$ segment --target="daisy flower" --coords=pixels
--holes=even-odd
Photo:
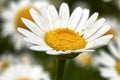
[[[117,38],[119,33],[119,28],[120,30],[119,25],[120,25],[116,18],[114,17],[107,16],[105,17],[107,21],[106,20],[106,24],[110,24],[111,25],[111,29],[107,31],[104,35],[112,34],[113,35],[112,40],[116,40],[114,39]]]
[[[29,15],[29,10],[31,7],[37,10],[38,9],[43,6],[47,6],[49,3],[48,1],[44,0],[33,0],[35,1],[29,0],[19,0],[18,2],[12,1],[8,6],[6,10],[5,8],[2,12],[2,18],[4,19],[3,28],[2,34],[5,36],[10,35],[12,40],[13,40],[16,49],[20,49],[21,47],[26,46],[25,43],[22,38],[24,37],[20,34],[19,34],[17,30],[16,30],[18,26],[23,28],[28,29],[22,22],[20,18],[23,17],[27,18],[33,21],[33,18],[32,20],[30,13]]]
[[[27,52],[26,52],[22,53],[22,54],[18,56],[21,63],[26,65],[27,64],[34,64],[35,63],[35,59],[34,59],[32,54]]]
[[[20,65],[15,65],[10,67],[1,75],[0,76],[0,80],[50,80],[49,74],[47,72],[43,71],[43,70],[41,66],[33,65],[35,66],[31,65],[33,66],[29,65],[24,65],[18,64]]]
[[[101,36],[105,33],[110,29],[110,26],[108,25],[104,25],[105,19],[103,18],[97,20],[98,14],[97,12],[95,13],[90,17],[89,16],[89,10],[87,9],[82,9],[81,7],[77,7],[72,13],[70,17],[70,13],[68,5],[66,3],[62,3],[61,7],[60,5],[59,14],[56,9],[53,5],[47,6],[49,7],[44,7],[40,9],[41,13],[40,15],[36,10],[32,9],[30,9],[30,13],[34,21],[35,22],[33,22],[28,19],[22,18],[23,23],[28,27],[31,31],[21,28],[17,28],[19,29],[17,30],[25,36],[24,40],[34,44],[30,49],[40,51],[46,51],[47,54],[56,55],[73,53],[77,53],[89,51],[94,51],[94,49],[105,45],[109,42],[112,37],[112,35]]]
[[[78,66],[86,67],[90,67],[95,65],[94,62],[94,55],[93,57],[92,53],[84,53],[80,54],[74,59],[75,61]]]
[[[9,54],[5,54],[1,56],[0,59],[0,72],[2,72],[6,70],[6,69],[12,65],[17,64],[19,62],[17,58],[15,58],[15,56]]]
[[[109,43],[108,47],[111,54],[108,54],[108,52],[102,51],[100,52],[100,56],[96,57],[96,62],[100,65],[101,65],[99,68],[99,69],[101,76],[106,77],[104,78],[108,78],[108,80],[120,80],[120,52],[119,54],[120,50],[120,41],[119,43],[120,39],[119,37],[116,41],[116,43],[113,42]]]

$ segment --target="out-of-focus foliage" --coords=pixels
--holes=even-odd
[[[22,53],[27,52],[31,52],[30,54],[36,59],[36,63],[38,63],[43,66],[46,71],[50,72],[51,78],[51,80],[55,80],[54,79],[56,75],[56,58],[55,56],[51,56],[46,54],[43,53],[45,52],[40,52],[29,50],[31,49],[23,48],[19,50],[14,49],[14,45],[13,45],[14,43],[10,40],[10,36],[6,36],[4,37],[1,32],[2,32],[3,25],[2,25],[3,23],[3,21],[0,15],[0,55],[4,54],[5,53],[12,53],[16,55],[20,55]],[[117,5],[116,1],[118,0],[109,0],[108,2],[104,2],[104,0],[50,0],[50,2],[56,6],[58,9],[60,4],[60,3],[64,2],[68,3],[71,10],[72,11],[76,6],[80,6],[84,8],[89,8],[91,14],[95,12],[99,12],[99,15],[103,17],[106,16],[111,16],[116,17],[114,18],[120,22],[120,9],[118,5],[120,5],[120,3]],[[63,80],[108,80],[106,79],[101,77],[98,70],[91,67],[87,68],[81,67],[77,65],[76,64],[73,60],[69,60],[68,59],[67,64],[65,69],[64,78]],[[10,2],[14,0],[0,0],[1,1],[0,4],[0,12],[5,9]],[[96,55],[97,53],[97,51],[93,53]],[[105,49],[106,49],[106,47],[102,47]],[[15,0],[13,1],[17,1],[19,0]],[[6,15],[9,16],[11,15]]]

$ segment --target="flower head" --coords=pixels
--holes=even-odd
[[[77,7],[72,13],[70,17],[70,13],[68,5],[66,3],[62,3],[61,7],[60,5],[59,14],[56,9],[53,5],[51,5],[47,7],[43,7],[39,10],[41,10],[41,14],[34,10],[35,9],[30,9],[30,13],[34,21],[34,22],[24,18],[22,18],[22,20],[24,23],[31,31],[21,28],[18,28],[18,31],[23,34],[27,38],[24,38],[24,40],[34,44],[36,46],[32,46],[31,49],[34,50],[41,51],[45,51],[49,54],[58,55],[62,54],[77,53],[88,51],[94,51],[95,48],[100,47],[105,45],[109,42],[112,37],[112,35],[101,36],[105,33],[110,29],[110,26],[108,25],[104,25],[105,19],[103,18],[97,20],[98,13],[97,12],[95,13],[90,17],[89,16],[89,10],[87,9],[83,9],[79,7]]]
[[[18,55],[18,59],[19,59],[21,63],[26,65],[29,64],[29,65],[32,64],[36,64],[36,61],[33,56],[32,53],[28,52],[23,52],[25,53],[20,53],[22,54]]]
[[[100,67],[99,66],[100,73],[101,71],[101,76],[102,76],[109,79],[110,80],[119,80],[120,78],[120,52],[119,54],[120,50],[120,41],[119,43],[120,39],[119,37],[114,44],[113,42],[109,43],[108,48],[109,46],[109,50],[111,54],[108,54],[108,52],[102,51],[100,52],[100,56],[96,57],[96,61],[99,65],[103,65]]]
[[[0,59],[0,73],[1,73],[11,66],[12,65],[19,63],[19,61],[15,56],[8,54],[10,55],[7,54],[5,54],[1,56]]]
[[[9,5],[8,6],[7,8],[2,11],[2,17],[4,20],[2,34],[5,36],[10,35],[12,40],[13,40],[14,44],[15,44],[15,48],[18,49],[22,48],[24,46],[29,46],[27,45],[26,45],[22,38],[24,37],[18,33],[17,28],[18,26],[24,28],[24,29],[28,29],[21,20],[21,17],[23,17],[33,21],[33,20],[29,12],[30,7],[31,8],[35,8],[33,9],[39,10],[39,8],[43,6],[46,6],[50,3],[45,0],[43,1],[39,0],[41,1],[36,0],[32,1],[33,0],[20,0],[18,1],[11,1]]]
[[[83,53],[79,55],[75,58],[75,62],[79,65],[85,67],[89,67],[93,65],[93,58],[91,54],[89,53]]]
[[[112,34],[113,35],[112,40],[114,40],[118,37],[119,33],[119,25],[120,25],[118,20],[113,16],[106,16],[105,18],[107,19],[106,24],[110,24],[111,25],[111,29],[108,30],[104,35]]]
[[[0,80],[50,80],[50,78],[47,72],[43,71],[42,67],[41,66],[33,65],[24,65],[18,64],[20,65],[15,65],[10,67],[1,75],[0,76]]]

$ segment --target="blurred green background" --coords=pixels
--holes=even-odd
[[[71,13],[75,7],[80,6],[84,8],[86,8],[90,9],[90,14],[93,14],[95,12],[99,12],[99,16],[101,17],[108,16],[112,16],[119,21],[120,21],[120,0],[50,0],[50,2],[56,6],[58,10],[60,4],[63,2],[69,3],[68,4],[71,10]],[[56,75],[56,57],[54,56],[48,55],[43,52],[31,51],[31,50],[24,47],[22,49],[18,50],[14,49],[14,45],[12,44],[15,44],[11,41],[10,36],[7,36],[5,37],[1,34],[3,26],[2,25],[3,21],[0,15],[0,55],[1,55],[5,53],[11,53],[17,55],[18,55],[23,52],[32,52],[29,54],[32,54],[35,58],[37,63],[38,63],[43,66],[46,71],[50,72],[51,78],[51,80],[55,80],[54,79]],[[106,79],[101,77],[98,70],[95,69],[91,67],[87,68],[85,67],[81,67],[77,65],[76,64],[73,60],[69,60],[68,59],[67,64],[65,68],[64,79],[62,80],[108,80]],[[12,0],[0,0],[1,1],[0,4],[0,14],[4,8],[10,3],[8,2],[14,1]],[[97,54],[97,52],[93,53],[96,54]],[[13,0],[15,1],[17,1],[17,0]]]

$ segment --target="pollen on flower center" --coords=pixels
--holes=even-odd
[[[28,29],[24,23],[22,22],[21,17],[27,18],[28,19],[32,21],[33,21],[33,20],[29,12],[29,9],[33,6],[27,6],[23,7],[19,10],[18,11],[15,16],[14,22],[15,24],[16,29],[17,27],[21,27],[25,29]]]
[[[21,78],[17,78],[16,80],[33,80],[31,78],[23,77],[19,77]]]
[[[120,73],[120,60],[118,60],[115,67],[117,72],[118,72],[119,75]]]
[[[47,33],[46,32],[45,38],[45,42],[51,47],[56,50],[60,50],[64,51],[69,50],[75,50],[84,48],[86,46],[86,42],[85,39],[73,30],[66,28],[58,28],[58,29],[51,31]]]

